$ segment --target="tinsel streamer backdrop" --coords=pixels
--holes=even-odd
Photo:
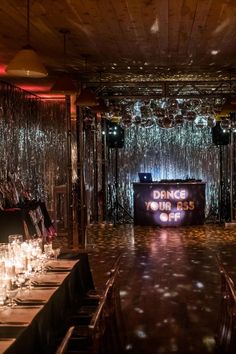
[[[125,130],[125,144],[124,148],[119,149],[118,166],[118,195],[119,203],[130,212],[133,213],[133,182],[138,182],[138,172],[151,172],[154,181],[159,181],[163,179],[200,179],[206,183],[206,206],[205,213],[206,217],[217,214],[219,205],[220,163],[219,150],[218,146],[213,145],[212,140],[211,129],[206,127],[201,129],[187,122],[182,126],[176,127],[171,129],[161,128],[156,125],[149,128],[143,128],[139,126],[133,126]],[[109,149],[113,150],[108,153],[108,187],[111,191],[108,197],[107,204],[112,198],[114,204],[115,164],[115,149]],[[228,154],[227,151],[228,147],[224,147],[225,152],[223,156],[227,159]],[[224,174],[229,173],[224,170]]]
[[[66,184],[66,136],[65,103],[55,103],[42,101],[36,97],[20,89],[0,81],[0,137],[2,146],[0,154],[0,178],[2,183],[7,180],[9,174],[16,174],[19,179],[23,182],[25,188],[29,190],[34,198],[40,198],[46,201],[49,205],[49,210],[52,202],[54,185]]]
[[[99,203],[99,194],[101,193],[102,185],[102,137],[101,126],[100,122],[95,122],[93,125],[84,124],[84,133],[83,137],[84,141],[84,149],[83,147],[84,155],[83,167],[84,173],[85,189],[87,209],[89,214],[90,221],[97,221],[101,213]],[[83,118],[86,123],[86,112],[83,112]]]

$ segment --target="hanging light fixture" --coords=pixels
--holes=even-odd
[[[95,94],[90,90],[88,88],[84,87],[85,88],[82,88],[79,95],[76,100],[75,104],[82,107],[88,107],[97,106],[99,103],[97,99]],[[84,55],[85,63],[85,73],[87,73],[87,55]]]
[[[215,119],[220,121],[225,119],[225,117],[229,118],[231,113],[235,113],[236,111],[236,103],[232,97],[233,92],[232,91],[232,72],[230,69],[229,74],[229,96],[226,100],[222,106],[220,111],[216,113]],[[224,126],[224,123],[223,124]],[[227,123],[226,124],[227,126]]]
[[[100,98],[96,101],[98,102],[97,105],[91,107],[91,110],[95,112],[104,113],[105,113],[109,112],[109,108],[105,103],[105,101],[101,98]]]
[[[71,32],[67,29],[60,29],[60,33],[62,33],[64,42],[63,49],[63,66],[64,70],[63,74],[59,77],[53,85],[51,89],[52,92],[57,93],[61,93],[67,95],[73,94],[77,92],[78,91],[77,87],[74,82],[71,78],[66,72],[66,36]]]
[[[105,100],[101,97],[96,100],[97,101],[97,104],[90,107],[92,108],[90,108],[93,112],[102,114],[104,113],[108,113],[109,112],[109,108],[105,102]],[[102,78],[102,72],[100,72],[99,86],[101,86]],[[96,97],[94,98],[96,99]]]
[[[94,93],[87,88],[82,88],[80,93],[76,100],[76,105],[83,107],[97,106],[98,102]]]
[[[27,45],[21,49],[9,63],[6,69],[7,74],[13,76],[25,77],[38,78],[42,78],[48,75],[47,71],[36,53],[33,49],[30,44],[30,8],[29,4],[30,0],[27,0]]]

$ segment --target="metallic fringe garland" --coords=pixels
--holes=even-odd
[[[0,178],[2,183],[7,180],[9,174],[16,174],[20,178],[24,185],[31,193],[34,198],[40,198],[44,199],[51,209],[54,185],[66,184],[66,168],[67,164],[66,153],[66,136],[65,103],[54,103],[42,101],[36,97],[20,89],[0,81],[0,136],[2,148],[0,154]]]

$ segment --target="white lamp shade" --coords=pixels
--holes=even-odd
[[[29,46],[25,46],[27,47],[22,48],[9,63],[6,69],[7,74],[11,76],[25,77],[38,78],[42,78],[47,76],[48,75],[47,71],[44,66],[41,62],[40,59],[34,50]]]

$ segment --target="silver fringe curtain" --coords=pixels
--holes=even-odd
[[[0,179],[3,184],[7,179],[9,174],[16,175],[22,182],[25,188],[29,190],[34,198],[43,198],[49,205],[49,210],[52,202],[54,185],[58,185],[66,183],[66,133],[65,110],[65,104],[52,103],[42,101],[36,97],[20,89],[0,81],[0,137],[1,141],[0,160]]]

